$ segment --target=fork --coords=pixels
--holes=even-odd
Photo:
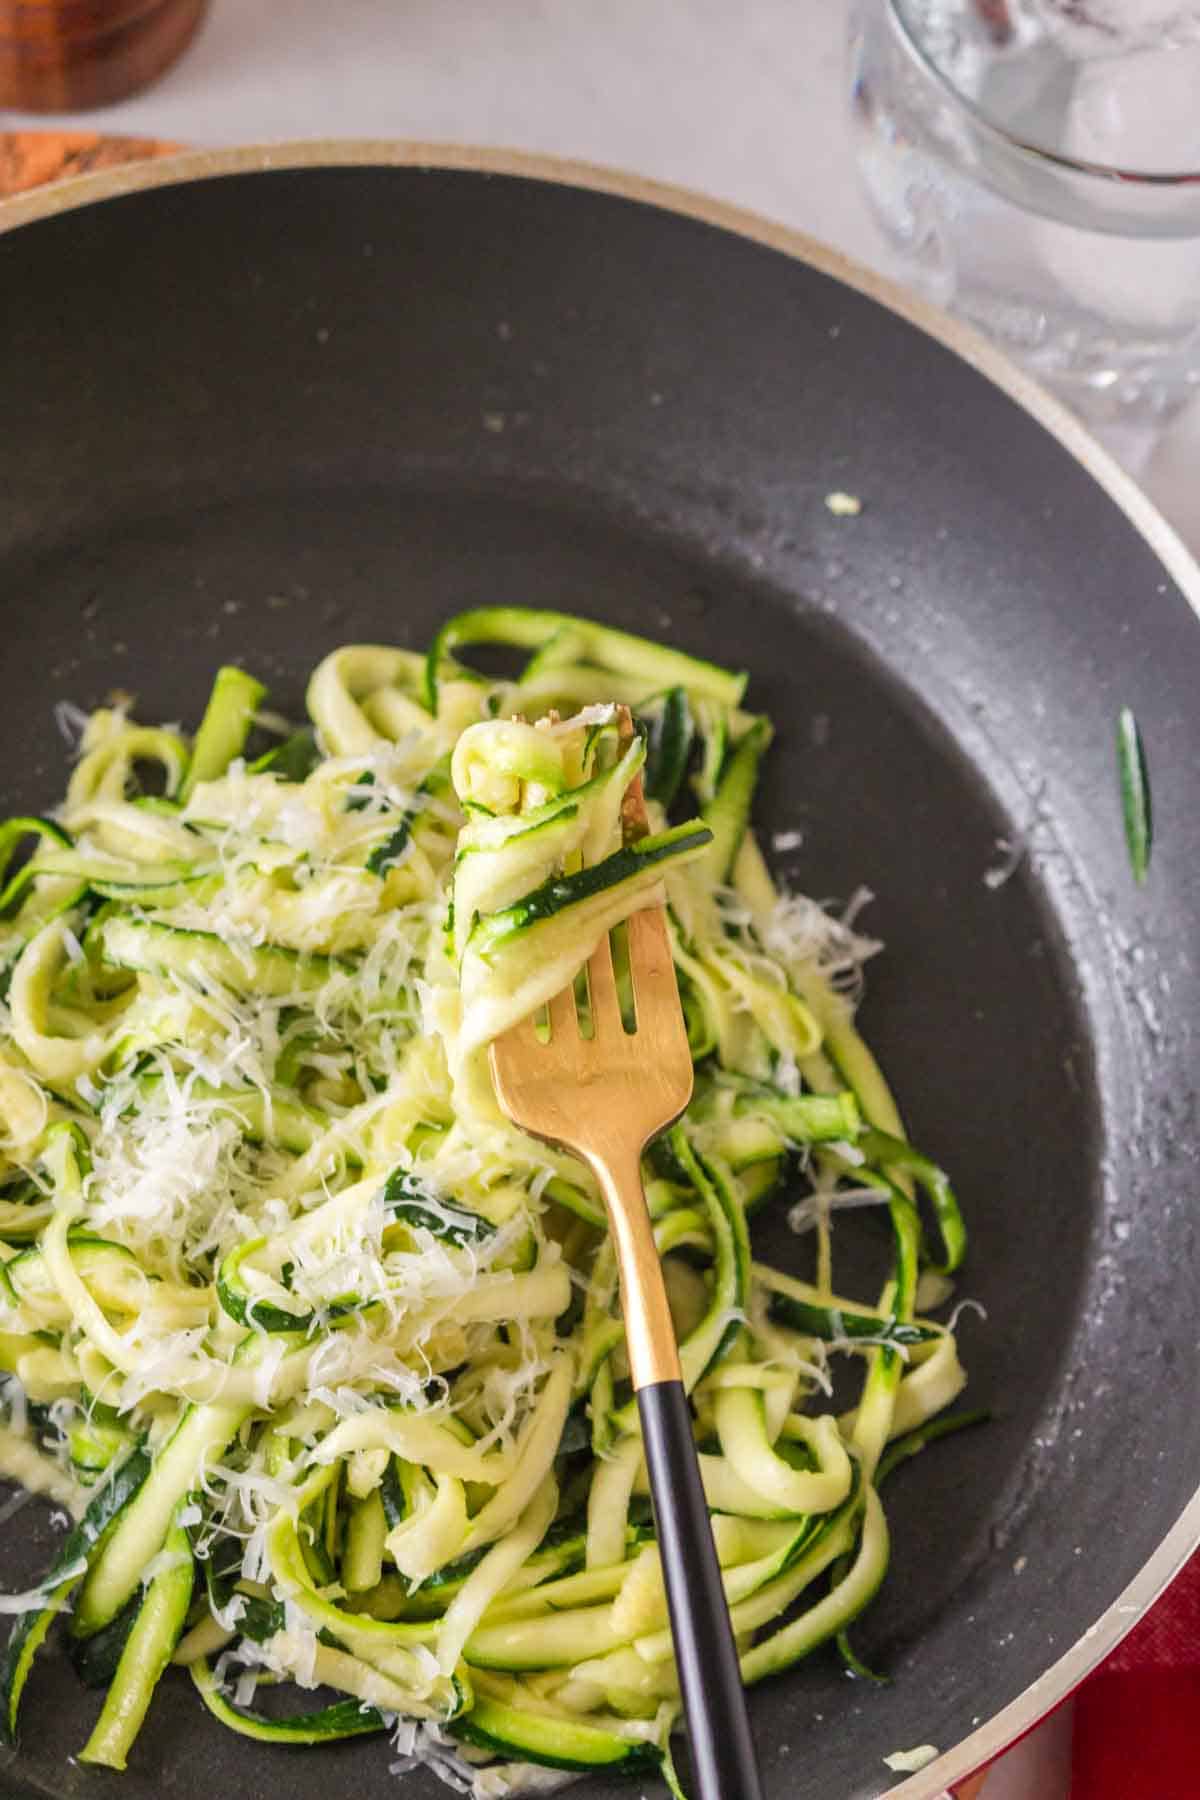
[[[573,987],[564,988],[549,1001],[550,1043],[541,1043],[531,1016],[493,1041],[489,1060],[501,1110],[521,1129],[574,1151],[591,1165],[603,1191],[618,1265],[630,1371],[637,1397],[680,1685],[699,1800],[761,1800],[762,1792],[735,1646],[706,1504],[664,1281],[642,1185],[640,1157],[649,1141],[678,1118],[692,1096],[693,1068],[662,906],[636,912],[627,921],[628,955],[636,1013],[636,1031],[625,1031],[607,932],[587,965],[592,1036],[581,1036]],[[646,830],[639,780],[630,792],[627,818]]]

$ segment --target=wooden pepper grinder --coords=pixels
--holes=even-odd
[[[0,108],[45,112],[86,110],[116,101],[156,80],[182,52],[200,21],[208,0],[0,0]]]

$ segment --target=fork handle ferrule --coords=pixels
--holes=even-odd
[[[618,1267],[630,1373],[635,1391],[653,1383],[680,1381],[681,1374],[675,1335],[659,1256],[641,1182],[640,1158],[635,1155],[631,1161],[614,1159],[593,1162],[605,1196]]]
[[[700,1475],[687,1396],[680,1379],[641,1386],[637,1395],[691,1757],[698,1800],[762,1800],[762,1789],[733,1636]]]

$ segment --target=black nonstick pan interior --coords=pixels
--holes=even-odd
[[[858,1642],[894,1679],[882,1690],[850,1685],[824,1652],[753,1696],[769,1794],[785,1800],[846,1800],[887,1790],[886,1753],[927,1743],[956,1752],[902,1790],[932,1796],[1000,1743],[985,1723],[1040,1681],[998,1732],[1019,1731],[1133,1620],[1116,1612],[1086,1636],[1156,1552],[1200,1484],[1195,1045],[1200,649],[1193,570],[1145,508],[1133,519],[1050,429],[943,343],[812,262],[659,203],[481,170],[367,166],[284,168],[147,188],[0,235],[0,788],[6,813],[48,807],[68,766],[52,707],[132,690],[145,717],[195,722],[217,662],[237,658],[270,682],[275,706],[298,710],[306,671],[332,645],[357,638],[423,645],[446,612],[483,603],[540,604],[592,614],[751,670],[753,698],[780,726],[761,806],[765,831],[804,834],[777,862],[787,879],[822,897],[873,888],[869,927],[887,940],[863,1014],[917,1137],[955,1172],[973,1235],[964,1291],[987,1309],[961,1326],[972,1400],[996,1418],[908,1465],[889,1492],[893,1568]],[[126,1797],[435,1796],[432,1776],[389,1776],[387,1751],[369,1740],[298,1754],[226,1737],[174,1675],[156,1704],[121,1790]],[[21,1753],[0,1762],[3,1791],[89,1800],[115,1790],[110,1777],[71,1764],[95,1704],[51,1656],[30,1687]],[[1141,720],[1151,767],[1157,838],[1149,883],[1135,888],[1122,839],[1113,739],[1122,704]],[[53,1533],[32,1505],[2,1528],[0,1582],[24,1587],[46,1563]],[[1200,1529],[1188,1522],[1123,1604],[1137,1611]],[[993,886],[1004,839],[1025,849],[1011,878]],[[824,498],[839,489],[862,499],[858,517],[834,517]],[[775,1255],[790,1254],[782,1218],[763,1227]],[[592,1779],[580,1799],[627,1791]]]

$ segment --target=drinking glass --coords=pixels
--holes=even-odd
[[[1200,388],[1200,0],[858,0],[851,41],[851,87],[860,177],[904,279],[983,330],[1097,426],[1157,426]]]

